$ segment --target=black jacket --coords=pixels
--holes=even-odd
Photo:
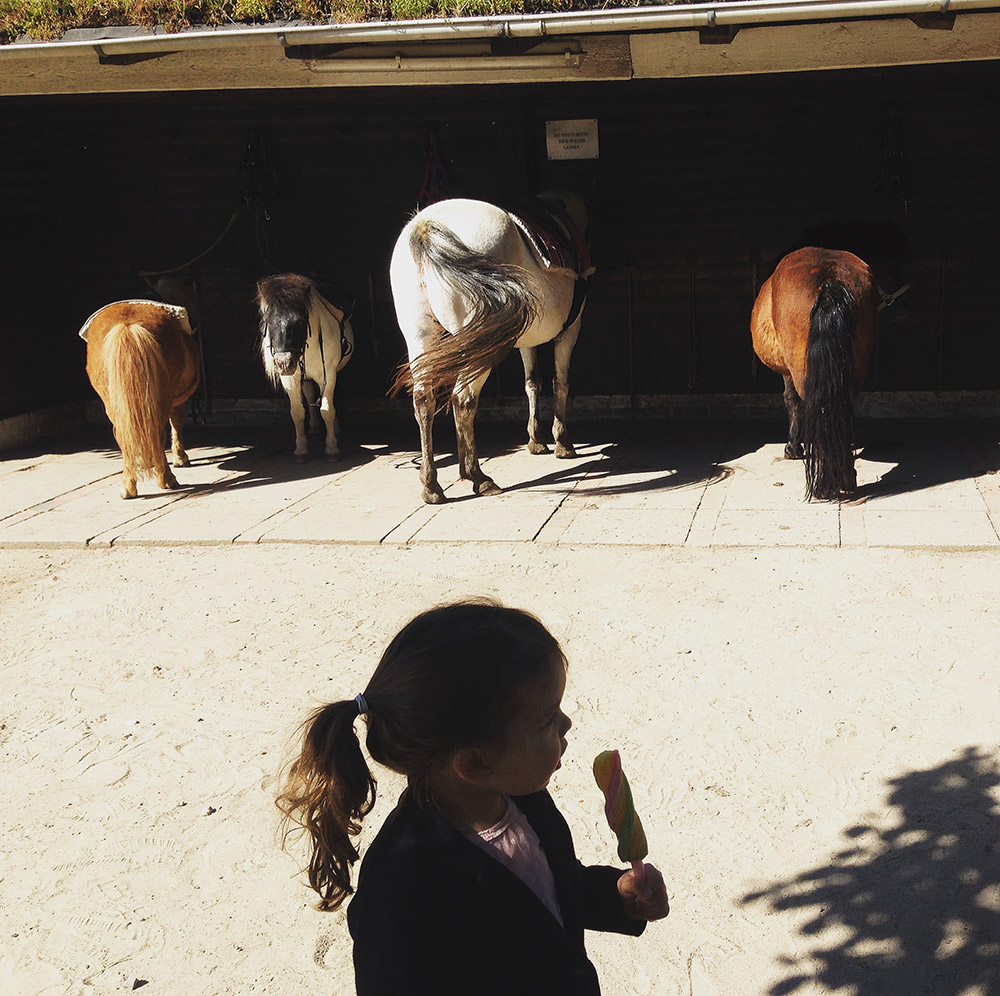
[[[598,976],[584,948],[584,928],[638,935],[646,924],[626,917],[616,888],[622,869],[582,866],[575,856],[569,828],[546,791],[513,799],[537,834],[552,871],[565,926],[561,926],[531,890],[515,874],[461,834],[432,809],[417,805],[406,791],[367,851],[347,914],[354,945],[357,996],[599,996]]]

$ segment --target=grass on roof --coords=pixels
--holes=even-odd
[[[6,44],[25,36],[37,41],[58,40],[68,29],[122,26],[160,27],[170,31],[199,26],[216,27],[232,24],[264,24],[276,21],[303,21],[317,23],[347,23],[432,18],[442,16],[471,16],[517,14],[637,6],[642,0],[479,0],[0,0],[0,43]]]

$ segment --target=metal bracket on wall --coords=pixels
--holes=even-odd
[[[740,30],[738,26],[732,25],[717,25],[715,26],[698,28],[699,39],[699,43],[703,45],[711,45],[730,44],[735,38]]]

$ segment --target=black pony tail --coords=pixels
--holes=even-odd
[[[854,464],[854,354],[858,322],[856,301],[848,287],[829,279],[821,287],[811,312],[803,402],[800,412],[805,458],[806,494],[809,499],[834,500],[857,489]]]

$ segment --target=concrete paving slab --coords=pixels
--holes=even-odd
[[[225,494],[217,494],[199,501],[188,501],[171,506],[168,513],[150,517],[118,529],[108,540],[117,546],[140,545],[158,545],[167,542],[182,545],[226,544],[234,542],[240,535],[273,518],[276,514],[274,502],[266,497],[246,497],[237,504],[226,498]]]
[[[743,462],[728,465],[733,472],[726,500],[726,508],[732,510],[768,510],[779,511],[795,505],[806,505],[804,472],[801,462],[776,458],[760,461],[756,465]]]
[[[725,468],[723,472],[705,488],[684,544],[694,547],[711,546],[719,517],[727,501],[732,481],[735,475],[731,468]]]
[[[143,482],[138,500],[123,502],[118,495],[120,456],[107,445],[107,434],[96,430],[0,460],[0,546],[300,542],[400,544],[435,542],[516,542],[686,546],[747,545],[939,546],[960,548],[996,545],[1000,511],[1000,430],[986,423],[931,430],[924,424],[897,423],[868,426],[857,468],[864,501],[858,505],[805,502],[803,464],[783,459],[783,427],[751,424],[614,424],[582,431],[576,460],[529,454],[522,445],[523,426],[485,425],[480,448],[484,468],[505,490],[501,496],[477,498],[459,477],[454,453],[442,452],[437,459],[439,478],[449,500],[445,506],[425,506],[420,498],[419,457],[410,432],[383,433],[375,427],[346,447],[342,461],[330,464],[320,457],[300,466],[292,461],[285,427],[229,429],[193,425],[189,442],[193,466],[177,470],[181,490],[160,493],[151,482]]]
[[[800,503],[793,507],[778,509],[756,508],[730,508],[729,500],[719,515],[711,539],[711,545],[784,546],[838,546],[840,541],[838,508],[836,504]]]
[[[865,509],[865,525],[866,541],[868,546],[966,548],[993,547],[1000,544],[997,534],[985,511],[941,510],[881,510],[871,506]]]
[[[359,505],[351,503],[325,501],[319,504],[309,505],[296,513],[277,517],[264,523],[253,541],[261,542],[380,543],[396,530],[402,530],[417,512],[413,505]],[[240,537],[240,541],[251,541],[250,533]]]
[[[862,547],[867,545],[866,516],[867,504],[863,501],[844,502],[840,504],[840,546],[845,547]]]
[[[664,545],[679,546],[684,544],[695,515],[695,509],[674,509],[626,507],[615,509],[602,505],[598,507],[587,505],[580,508],[573,514],[572,509],[566,509],[567,522],[565,528],[560,529],[560,512],[553,516],[551,524],[540,536],[541,541],[546,541],[550,532],[555,537],[552,541],[561,546],[583,544],[655,546]]]
[[[520,492],[565,495],[573,492],[583,483],[609,473],[613,466],[614,442],[583,442],[576,445],[576,458],[558,459],[552,454],[531,454],[524,447],[488,458],[479,457],[483,468],[505,492]]]
[[[987,515],[994,530],[1000,535],[1000,473],[976,478],[976,485],[986,507]]]
[[[6,473],[0,478],[0,521],[26,509],[49,501],[56,496],[74,491],[98,481],[118,480],[121,467],[110,459],[95,459],[89,455],[81,455],[77,459],[69,458],[27,462],[17,471]]]
[[[980,512],[983,507],[983,499],[977,488],[974,478],[931,485],[923,489],[915,485],[914,490],[883,495],[876,492],[870,495],[867,500],[868,507],[882,512],[895,511],[954,511],[958,510]]]
[[[640,474],[614,474],[600,481],[588,482],[578,488],[568,500],[579,502],[596,503],[613,510],[633,509],[666,510],[696,510],[710,482],[705,481],[676,483],[680,478],[678,474],[669,474],[644,477]]]
[[[437,506],[430,518],[408,537],[410,543],[437,542],[531,542],[542,529],[553,513],[555,505],[546,497],[533,497],[520,493],[505,494],[478,497]]]
[[[86,546],[103,533],[119,531],[128,523],[138,520],[154,511],[158,512],[178,499],[175,492],[166,492],[125,501],[120,496],[118,479],[116,477],[99,483],[98,490],[81,489],[77,496],[47,507],[43,510],[14,521],[17,517],[0,524],[0,544],[11,546],[37,545],[42,546]]]

